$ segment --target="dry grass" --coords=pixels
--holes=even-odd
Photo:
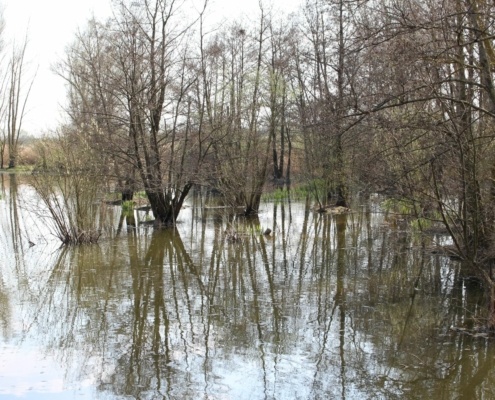
[[[24,145],[20,147],[18,157],[18,163],[21,165],[33,166],[39,163],[41,159],[39,152],[37,149],[36,144],[38,142],[33,142],[28,145]]]
[[[40,163],[41,161],[40,149],[42,145],[42,139],[35,139],[31,138],[24,143],[19,144],[18,151],[17,163],[16,163],[18,167],[32,167]],[[4,163],[4,167],[7,167],[9,159],[9,148],[7,144],[4,149],[3,158]]]

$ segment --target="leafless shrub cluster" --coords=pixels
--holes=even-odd
[[[33,173],[33,185],[37,192],[42,204],[39,211],[53,228],[53,233],[65,244],[96,243],[101,235],[104,212],[104,206],[101,201],[103,179],[99,178],[101,174],[95,157],[88,145],[80,140],[80,136],[71,139],[69,135],[60,136],[57,140],[47,140],[43,147],[43,161]]]

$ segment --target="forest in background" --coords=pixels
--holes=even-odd
[[[491,298],[489,329],[495,329],[494,228],[495,173],[494,140],[495,94],[494,82],[495,52],[493,45],[495,2],[484,0],[308,0],[297,14],[275,14],[261,2],[257,16],[245,21],[228,21],[216,27],[209,23],[207,0],[199,11],[186,2],[160,0],[137,2],[116,0],[112,18],[104,21],[93,20],[76,36],[54,71],[67,82],[67,123],[53,136],[38,143],[39,162],[35,170],[35,186],[56,219],[63,242],[96,241],[100,234],[92,205],[110,179],[124,202],[132,201],[137,192],[145,192],[157,226],[174,226],[186,197],[196,185],[221,193],[227,205],[241,208],[246,216],[256,214],[268,183],[277,187],[305,185],[322,212],[329,206],[348,207],[356,192],[387,192],[391,206],[413,218],[419,230],[439,225],[452,237],[453,251],[470,272],[482,280]],[[23,50],[5,73],[7,88],[0,116],[4,124],[1,155],[8,149],[10,167],[15,166],[24,98],[16,88],[22,77]],[[74,210],[70,219],[66,217],[67,209]]]

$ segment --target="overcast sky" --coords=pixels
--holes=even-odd
[[[7,44],[14,39],[19,43],[27,34],[28,42],[26,58],[29,64],[28,72],[30,76],[36,75],[28,104],[28,108],[22,128],[32,135],[39,135],[47,130],[55,128],[60,121],[60,105],[66,96],[63,81],[51,71],[51,66],[63,55],[65,47],[69,44],[77,29],[82,26],[93,13],[98,16],[110,15],[110,0],[0,0],[4,10]]]
[[[104,18],[111,15],[110,0],[0,0],[4,8],[7,42],[15,37],[18,42],[27,34],[29,44],[26,57],[29,62],[29,67],[31,74],[37,73],[28,105],[28,110],[23,127],[28,133],[37,136],[57,126],[61,120],[60,114],[61,110],[60,106],[65,100],[65,90],[63,80],[55,75],[51,70],[51,66],[63,57],[64,49],[72,41],[77,29],[83,27],[88,19],[93,15],[99,18]],[[226,17],[238,16],[240,13],[251,14],[257,9],[258,0],[214,0],[209,12]],[[294,9],[298,0],[271,0],[282,5],[286,11],[290,3]]]

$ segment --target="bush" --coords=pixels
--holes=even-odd
[[[42,157],[41,165],[33,172],[33,185],[37,192],[44,207],[45,215],[53,228],[54,234],[65,244],[96,243],[101,235],[102,229],[104,206],[101,201],[102,196],[104,179],[99,175],[98,157],[96,157],[83,136],[74,135],[62,135],[55,140],[50,140],[43,143],[40,153]]]

